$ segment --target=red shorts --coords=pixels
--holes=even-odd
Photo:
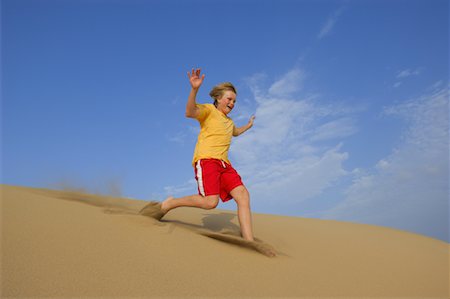
[[[243,184],[241,178],[235,169],[229,164],[221,160],[215,159],[201,159],[196,162],[194,167],[195,169],[195,177],[197,181],[199,194],[203,196],[215,195],[219,195],[222,201],[225,202],[232,199],[230,192],[235,188]]]

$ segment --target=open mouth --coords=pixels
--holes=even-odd
[[[230,109],[230,111],[234,108],[232,107],[228,106],[226,107]]]

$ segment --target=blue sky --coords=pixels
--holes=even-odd
[[[184,117],[185,102],[190,88],[186,72],[198,66],[207,75],[196,100],[202,103],[210,102],[208,91],[219,82],[232,81],[238,89],[237,105],[231,116],[238,126],[245,124],[251,115],[256,114],[255,125],[249,132],[233,140],[230,157],[251,193],[253,212],[342,220],[393,227],[448,241],[449,205],[448,89],[449,85],[449,3],[443,0],[311,1],[209,1],[3,0],[1,4],[2,26],[2,183],[38,187],[82,187],[95,192],[120,192],[123,196],[145,200],[192,194],[196,192],[191,161],[199,126],[195,121]],[[223,209],[235,209],[235,202],[219,205]]]

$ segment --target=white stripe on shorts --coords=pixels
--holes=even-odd
[[[201,161],[202,160],[198,160],[197,163],[196,167],[197,171],[197,179],[198,183],[199,191],[202,196],[205,196],[204,186],[202,174]]]

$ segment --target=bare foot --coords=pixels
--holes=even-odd
[[[175,198],[171,196],[167,198],[161,203],[161,211],[165,214],[171,210],[170,205],[170,201],[171,201]]]
[[[139,214],[146,216],[148,216],[157,220],[161,220],[161,219],[165,214],[166,213],[162,211],[160,202],[150,202],[139,211]]]

